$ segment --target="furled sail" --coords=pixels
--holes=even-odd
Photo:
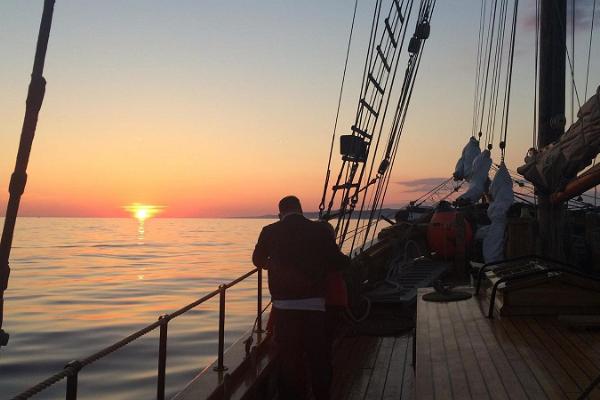
[[[471,137],[468,142],[463,149],[461,156],[457,162],[453,176],[455,180],[465,180],[469,181],[472,173],[472,164],[475,159],[481,152],[479,145],[479,141],[473,137]]]
[[[487,211],[487,215],[491,222],[486,228],[485,236],[483,242],[483,256],[486,263],[504,259],[504,241],[507,213],[514,201],[513,182],[509,172],[505,164],[501,163],[490,186],[490,192],[492,199]]]
[[[546,194],[562,191],[569,182],[576,177],[579,172],[590,165],[595,156],[600,152],[600,86],[595,93],[580,109],[578,113],[578,119],[559,140],[537,151],[530,151],[525,159],[525,165],[520,166],[517,171],[536,186],[537,190],[543,190]]]
[[[473,203],[478,202],[485,191],[486,180],[488,179],[488,175],[492,162],[490,155],[490,151],[486,149],[479,154],[474,160],[472,164],[472,171],[468,190],[457,199],[460,201],[467,201]]]

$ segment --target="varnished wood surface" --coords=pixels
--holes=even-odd
[[[424,302],[420,296],[432,289],[420,289],[417,308],[416,359],[416,398],[420,400],[439,399],[576,399],[592,380],[600,374],[600,331],[573,330],[563,325],[554,317],[497,317],[491,321],[485,317],[487,303],[480,304],[477,298],[459,302],[441,303]],[[600,399],[600,390],[596,389],[590,399]]]
[[[396,337],[360,337],[344,338],[337,347],[334,356],[334,376],[332,392],[332,398],[336,400],[369,400],[414,399],[414,372],[412,366],[412,337],[408,336]]]

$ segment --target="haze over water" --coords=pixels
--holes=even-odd
[[[256,219],[149,219],[142,224],[134,219],[23,218],[18,221],[11,261],[12,273],[6,300],[5,328],[11,335],[9,345],[0,352],[0,397],[7,399],[61,369],[68,361],[86,356],[155,321],[157,317],[187,304],[251,269],[251,253],[261,227],[272,220]],[[126,347],[86,368],[80,373],[79,394],[81,399],[138,399],[155,397],[158,347],[158,329]],[[170,322],[167,363],[167,395],[173,395],[215,358],[217,346],[218,297]],[[226,346],[230,345],[252,326],[256,311],[256,276],[227,291]],[[64,398],[65,384],[61,382],[38,398]]]

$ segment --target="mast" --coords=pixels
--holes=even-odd
[[[566,20],[566,0],[542,0],[540,9],[539,88],[538,117],[538,148],[541,148],[557,140],[564,133],[565,121],[565,108]],[[560,259],[564,259],[564,248],[561,238],[563,222],[563,212],[564,208],[562,204],[552,205],[549,194],[538,191],[538,215],[539,231],[541,242],[541,254]]]
[[[8,341],[8,334],[2,330],[4,298],[4,292],[7,288],[10,271],[9,260],[16,220],[21,196],[24,192],[27,179],[27,166],[36,129],[39,112],[44,98],[46,81],[43,76],[43,70],[51,25],[55,0],[45,0],[40,26],[32,73],[26,103],[26,108],[14,172],[11,176],[9,187],[9,196],[0,245],[0,346],[6,345]]]

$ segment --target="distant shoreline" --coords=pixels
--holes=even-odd
[[[214,216],[210,217],[200,216],[193,216],[181,217],[173,216],[165,217],[158,215],[149,219],[278,219],[278,214],[267,214],[265,215],[251,216]],[[70,218],[77,219],[81,218],[98,219],[136,219],[130,216],[54,216],[19,216],[18,219],[27,218]],[[384,215],[391,217],[397,212],[399,208],[385,208],[380,211]],[[305,212],[303,215],[310,219],[317,219],[319,215],[319,212]],[[355,211],[352,217],[354,220],[358,215],[358,211]],[[0,219],[2,219],[6,216],[2,215]],[[368,214],[363,213],[363,217]]]

